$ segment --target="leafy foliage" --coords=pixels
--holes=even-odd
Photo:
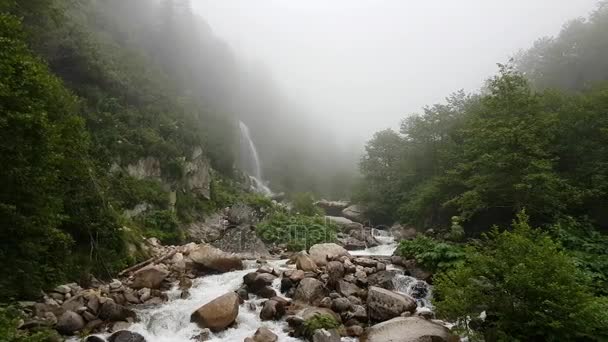
[[[311,216],[318,215],[322,215],[323,213],[322,209],[314,205],[314,197],[312,193],[308,192],[306,193],[296,193],[291,196],[293,206],[293,210],[297,213],[304,215]]]
[[[463,263],[465,259],[465,249],[459,245],[438,241],[430,237],[422,235],[418,235],[414,240],[402,240],[398,247],[398,254],[406,258],[416,260],[417,264],[430,271],[450,270]]]
[[[317,314],[312,317],[308,319],[304,322],[304,335],[310,337],[313,335],[316,330],[324,329],[328,330],[338,328],[340,324],[333,316],[325,314]]]
[[[608,295],[608,256],[605,251],[608,247],[608,236],[601,234],[596,230],[587,222],[579,222],[570,217],[562,219],[550,228],[549,232],[553,239],[561,244],[564,248],[565,252],[571,256],[578,268],[584,270],[587,276],[591,279],[590,283],[596,294],[604,296]]]
[[[18,329],[19,322],[22,316],[20,311],[13,307],[9,306],[10,307],[0,307],[0,340],[7,342],[53,342],[61,339],[57,332],[51,329],[34,332],[30,332]]]
[[[292,251],[306,250],[315,244],[335,241],[337,229],[336,225],[328,221],[324,217],[318,216],[308,216],[296,214],[290,214],[283,210],[277,210],[266,217],[265,220],[256,226],[256,231],[262,240],[269,243],[282,244],[286,244],[287,248]]]
[[[528,223],[528,217],[521,212],[513,225],[513,231],[500,232],[496,229],[489,233],[484,241],[468,252],[467,263],[435,276],[435,303],[440,314],[450,319],[459,319],[458,323],[465,332],[477,331],[482,333],[486,340],[537,340],[555,341],[580,339],[601,340],[608,337],[608,316],[606,312],[608,301],[604,298],[594,297],[585,274],[578,269],[575,260],[562,251],[560,245],[552,240],[548,234],[531,228]],[[486,319],[482,323],[477,320],[482,311],[486,311]]]

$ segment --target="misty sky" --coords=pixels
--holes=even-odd
[[[226,41],[242,60],[264,64],[285,95],[325,123],[335,128],[337,136],[345,142],[368,140],[374,131],[389,127],[397,127],[401,119],[410,113],[419,111],[422,106],[440,101],[450,93],[462,88],[468,91],[476,91],[485,79],[496,71],[496,62],[505,62],[519,49],[529,47],[539,37],[557,34],[564,23],[571,19],[587,15],[596,7],[596,0],[299,0],[192,0],[195,11],[205,18],[218,36]]]

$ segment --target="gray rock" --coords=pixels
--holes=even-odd
[[[342,298],[333,299],[331,308],[336,312],[341,313],[339,312],[344,312],[350,310],[351,306],[352,306],[350,302],[347,298],[341,297]]]
[[[256,331],[251,339],[255,342],[277,342],[279,337],[275,334],[269,329],[265,327],[261,327],[256,330]]]
[[[192,251],[190,252],[189,257],[196,265],[203,268],[221,272],[225,272],[242,269],[243,265],[242,260],[236,255],[227,253],[212,246],[207,244],[202,244]]]
[[[411,342],[433,341],[434,342],[456,342],[460,340],[459,338],[450,333],[448,329],[442,326],[419,317],[398,317],[375,325],[371,327],[364,333],[365,341],[370,342],[384,342],[388,341]]]
[[[284,316],[286,312],[285,308],[285,304],[283,302],[272,299],[265,301],[260,314],[260,318],[263,320],[277,320]]]
[[[64,295],[69,293],[71,292],[71,288],[67,285],[60,285],[55,288],[54,289],[53,291]]]
[[[356,222],[363,223],[365,220],[364,213],[364,209],[359,205],[352,205],[342,210],[342,216]]]
[[[328,330],[324,329],[319,329],[314,332],[312,336],[312,341],[315,342],[340,342],[341,338],[339,332],[335,329]]]
[[[125,330],[121,330],[114,333],[108,338],[108,342],[146,342],[145,338],[141,335],[135,332],[133,332]]]
[[[93,335],[89,335],[91,336],[86,337],[83,342],[105,342],[107,341],[103,338],[99,336]]]
[[[342,263],[338,261],[329,261],[326,267],[327,273],[329,276],[329,282],[332,284],[337,284],[337,283],[344,275],[344,267]]]
[[[374,286],[381,287],[388,290],[394,290],[394,284],[393,280],[397,274],[397,271],[381,271],[367,277],[368,282],[370,286]]]
[[[294,300],[313,305],[318,305],[325,296],[326,291],[323,285],[319,280],[312,278],[304,278],[299,284],[296,290]]]
[[[296,266],[297,270],[300,270],[304,272],[313,272],[317,270],[317,265],[314,261],[308,254],[304,252],[301,252],[296,255]]]
[[[346,297],[356,295],[360,292],[361,289],[356,285],[349,282],[343,281],[345,280],[340,280],[338,283],[337,288],[336,288],[339,293]]]
[[[85,327],[85,321],[80,315],[75,312],[71,311],[67,311],[61,315],[58,319],[56,326],[55,325],[56,330],[63,334],[70,335],[74,334],[75,332],[79,331]]]
[[[347,250],[340,246],[334,243],[325,243],[321,244],[317,244],[312,246],[309,251],[310,256],[317,266],[325,266],[329,260],[337,259],[342,256],[350,256]]]
[[[361,326],[357,325],[353,325],[346,328],[346,334],[351,337],[358,337],[362,335],[364,331],[364,330]]]
[[[111,300],[106,300],[102,305],[99,311],[99,316],[102,320],[115,322],[118,321],[125,321],[129,318],[135,318],[135,313],[131,310],[119,304],[117,304]]]
[[[367,305],[370,318],[377,321],[384,321],[398,316],[405,311],[414,312],[417,306],[414,299],[406,295],[401,294],[378,287],[372,286],[368,289]]]
[[[135,289],[147,288],[154,289],[158,289],[162,283],[163,279],[164,281],[169,274],[170,273],[166,269],[158,265],[149,265],[137,271],[133,274],[133,280],[130,286]]]

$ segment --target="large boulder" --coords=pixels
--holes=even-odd
[[[158,265],[149,265],[137,271],[133,274],[133,280],[130,287],[137,289],[145,288],[158,289],[165,278],[169,275],[169,271],[165,268]]]
[[[352,205],[342,210],[342,216],[356,222],[362,223],[365,221],[364,214],[364,209],[359,205]]]
[[[141,335],[138,333],[126,330],[121,330],[114,333],[108,338],[108,342],[146,342],[145,338]]]
[[[412,313],[415,312],[417,305],[415,299],[412,298],[406,295],[387,290],[379,287],[371,286],[368,290],[367,300],[368,312],[371,319],[378,321],[384,321],[398,316],[407,311]]]
[[[243,257],[250,259],[265,258],[270,258],[270,253],[265,244],[258,236],[249,224],[244,224],[237,227],[226,230],[222,237],[212,243],[214,246],[226,252],[237,253]]]
[[[213,331],[221,331],[234,323],[239,311],[239,297],[235,292],[230,292],[219,297],[204,305],[191,314],[191,322],[195,322],[202,328],[208,328]]]
[[[297,270],[300,270],[306,272],[313,272],[317,270],[317,265],[309,255],[305,252],[301,252],[297,254],[295,258],[296,266]]]
[[[75,332],[79,331],[84,328],[85,324],[84,319],[80,315],[75,312],[71,311],[66,311],[58,318],[56,326],[55,325],[56,330],[63,334],[70,335],[74,334]]]
[[[323,199],[313,203],[319,208],[323,209],[326,215],[336,216],[340,216],[343,209],[344,210],[347,206],[348,208],[349,203],[345,201],[331,201]]]
[[[388,341],[411,342],[425,342],[429,341],[436,342],[456,342],[460,340],[457,336],[451,334],[449,330],[443,326],[419,317],[398,317],[375,325],[369,328],[360,338],[360,342],[384,342]]]
[[[208,244],[202,244],[192,251],[190,252],[189,257],[196,265],[203,268],[221,272],[225,272],[243,269],[243,261],[236,255],[227,253]]]
[[[350,256],[347,250],[340,246],[334,243],[323,243],[321,244],[316,244],[311,247],[309,251],[310,256],[317,266],[323,266],[327,264],[328,260],[332,260],[341,256]]]
[[[295,291],[294,300],[313,305],[318,305],[323,298],[325,297],[326,293],[323,283],[318,280],[314,278],[304,278],[299,284]]]

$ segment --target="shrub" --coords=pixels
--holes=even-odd
[[[312,336],[316,330],[323,329],[328,330],[338,328],[340,324],[333,316],[326,314],[317,314],[312,317],[308,319],[304,322],[304,335],[308,337]]]
[[[608,236],[602,234],[593,228],[591,224],[568,217],[561,220],[550,228],[550,235],[564,247],[566,252],[573,258],[578,268],[584,270],[591,279],[591,285],[594,289],[595,293],[602,295],[608,295],[608,255],[606,251],[608,247]]]
[[[180,228],[175,213],[169,210],[157,210],[155,211],[148,212],[142,215],[143,223],[146,235],[157,238],[164,244],[181,244],[184,240],[184,233]]]
[[[314,244],[335,241],[335,237],[337,228],[332,222],[326,222],[325,217],[316,216],[292,215],[282,211],[276,211],[268,216],[264,221],[256,226],[256,231],[262,240],[268,243],[285,244],[289,250],[296,251],[307,249]]]
[[[19,322],[23,317],[22,313],[13,307],[0,307],[0,341],[7,342],[51,342],[61,340],[60,336],[54,331],[50,329],[30,333],[30,332],[18,329]]]
[[[418,235],[414,240],[404,240],[400,242],[398,249],[398,253],[403,257],[410,259],[415,259],[418,264],[429,271],[450,270],[463,262],[465,258],[464,248],[459,245],[439,241],[423,235]]]
[[[459,328],[468,335],[482,334],[487,341],[506,341],[537,340],[542,341],[601,340],[608,337],[608,300],[594,298],[585,276],[577,267],[575,261],[561,250],[560,246],[545,233],[530,228],[526,214],[520,213],[513,225],[513,231],[500,232],[496,229],[486,235],[482,244],[470,249],[466,264],[462,264],[450,271],[435,276],[435,302],[440,316],[457,321]],[[477,319],[482,312],[487,314],[484,322]]]
[[[309,216],[322,215],[323,213],[322,209],[319,208],[314,205],[314,199],[312,193],[308,192],[303,193],[296,193],[292,195],[292,199],[293,209],[297,214],[305,215]]]

